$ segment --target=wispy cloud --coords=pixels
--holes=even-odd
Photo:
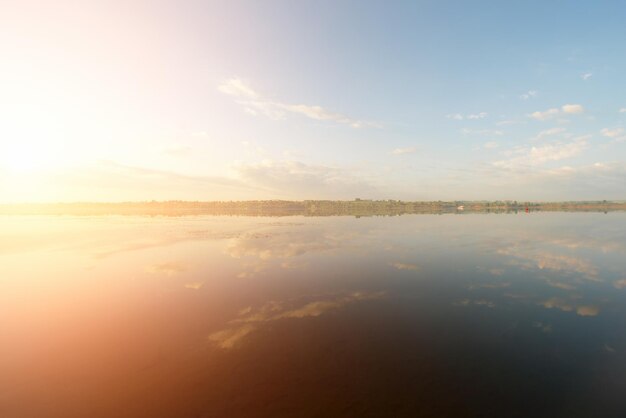
[[[494,149],[498,147],[499,146],[498,142],[494,141],[490,141],[483,144],[483,146],[486,149]]]
[[[504,134],[504,132],[500,130],[484,129],[477,130],[475,129],[463,128],[460,132],[466,135],[489,135],[500,136]]]
[[[477,120],[486,118],[489,114],[485,112],[479,112],[481,113],[471,114],[462,114],[458,113],[454,114],[450,114],[446,115],[446,118],[456,120]]]
[[[416,152],[416,148],[414,147],[407,147],[403,148],[397,148],[391,151],[391,154],[394,155],[402,155],[411,154]]]
[[[567,104],[562,106],[562,109],[563,113],[572,114],[579,114],[584,112],[584,109],[582,105],[578,104]]]
[[[172,171],[125,165],[110,161],[103,161],[82,167],[75,167],[49,173],[47,180],[51,187],[61,188],[57,185],[79,191],[85,200],[98,200],[97,196],[103,193],[114,195],[120,200],[150,200],[157,196],[161,196],[165,199],[192,199],[195,195],[195,199],[209,199],[213,193],[223,193],[231,198],[242,198],[259,189],[236,178],[221,176],[208,176],[190,175]]]
[[[578,274],[591,281],[600,281],[599,277],[598,270],[591,262],[581,258],[563,254],[550,252],[530,247],[520,247],[514,246],[502,248],[497,251],[499,255],[504,255],[516,258],[521,262],[520,267],[527,269],[534,269],[555,271],[564,274]]]
[[[614,139],[620,141],[624,139],[626,139],[625,130],[622,128],[615,128],[611,129],[609,128],[605,128],[600,131],[600,132],[603,136]]]
[[[420,267],[415,264],[410,263],[394,262],[395,263],[390,263],[391,266],[399,270],[404,270],[415,271],[419,269],[419,268]]]
[[[207,340],[217,347],[226,350],[233,349],[240,345],[247,336],[267,324],[275,321],[301,319],[318,317],[331,311],[335,311],[356,303],[380,299],[386,296],[384,292],[355,292],[345,295],[337,295],[324,297],[303,304],[295,305],[287,301],[283,302],[272,301],[255,310],[251,307],[244,308],[240,312],[238,318],[230,321],[228,327],[210,334]]]
[[[496,123],[496,126],[504,126],[518,124],[519,122],[515,120],[504,120]]]
[[[499,168],[512,169],[526,168],[530,167],[539,166],[548,162],[564,160],[579,155],[587,146],[588,135],[576,139],[570,142],[562,143],[553,143],[540,146],[526,147],[520,147],[515,149],[510,153],[513,155],[511,158],[494,162],[493,165]]]
[[[545,138],[563,133],[567,130],[566,129],[561,127],[554,127],[556,128],[552,128],[545,130],[540,131],[534,139],[536,140],[540,140]]]
[[[619,113],[626,113],[626,108],[620,108],[619,111]]]
[[[243,81],[237,78],[231,78],[218,85],[218,90],[227,95],[234,97],[239,104],[243,106],[245,111],[255,116],[261,114],[271,119],[278,120],[285,119],[288,113],[298,114],[314,120],[327,121],[348,125],[354,128],[371,127],[379,128],[383,127],[378,123],[360,120],[352,118],[340,113],[332,112],[320,106],[315,105],[297,104],[292,104],[268,99],[253,89]]]
[[[536,90],[530,90],[525,93],[521,94],[520,97],[521,99],[526,100],[537,97],[537,96],[539,92]]]
[[[268,160],[260,163],[248,164],[239,164],[233,167],[240,179],[247,184],[258,185],[263,188],[270,189],[284,196],[303,198],[344,198],[348,196],[364,196],[374,192],[377,188],[362,175],[358,175],[348,170],[341,168],[317,165],[311,165],[296,161],[272,161]]]
[[[581,79],[585,81],[586,81],[592,78],[593,74],[590,72],[586,73],[581,74]]]
[[[560,112],[558,108],[553,108],[543,111],[535,111],[528,116],[534,119],[542,121],[550,119],[558,115],[559,115]]]
[[[578,315],[583,316],[595,316],[599,314],[600,310],[597,306],[593,305],[579,305],[575,302],[569,301],[564,300],[560,298],[551,298],[540,303],[543,307],[550,309],[558,309],[567,312],[575,311]]]
[[[193,148],[189,146],[180,144],[172,144],[174,145],[167,146],[162,149],[162,152],[167,155],[173,157],[184,157],[192,155]]]
[[[159,263],[150,266],[145,270],[150,273],[158,273],[166,275],[171,276],[183,273],[187,270],[187,266],[180,262],[167,262],[163,263]]]
[[[579,114],[584,112],[583,106],[579,104],[566,104],[561,107],[561,109],[557,108],[551,108],[544,111],[536,111],[528,115],[531,118],[542,121],[548,120],[558,116],[562,114]]]
[[[259,94],[251,88],[241,80],[237,78],[232,78],[218,85],[218,90],[225,94],[241,98],[256,99],[260,98]]]

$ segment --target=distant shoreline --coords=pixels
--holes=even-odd
[[[395,216],[407,214],[474,213],[549,212],[595,212],[626,211],[626,201],[583,201],[549,202],[495,201],[410,201],[388,200],[357,200],[311,200],[297,201],[275,200],[233,201],[164,201],[95,203],[85,202],[61,203],[0,204],[0,215],[75,215],[94,216],[98,215],[177,216],[210,215],[241,216]]]

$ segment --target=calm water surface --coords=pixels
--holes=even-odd
[[[626,213],[535,213],[512,215],[417,215],[385,218],[123,217],[0,217],[0,418],[90,417],[278,417],[381,416],[606,417],[626,417]]]

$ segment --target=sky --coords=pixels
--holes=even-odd
[[[405,1],[158,1],[60,1],[2,0],[0,6],[0,202],[297,199],[510,200],[626,200],[626,3],[619,1]]]

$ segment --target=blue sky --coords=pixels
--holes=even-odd
[[[193,200],[341,198],[574,200],[589,199],[625,199],[626,169],[626,50],[626,5],[621,2],[381,1],[274,1],[96,2],[31,4],[26,1],[2,3],[0,55],[7,64],[0,75],[0,187],[2,201],[189,199]]]

